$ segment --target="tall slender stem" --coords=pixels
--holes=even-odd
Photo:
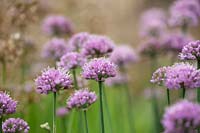
[[[183,87],[182,92],[182,98],[184,99],[185,98],[185,94],[186,90],[185,87]]]
[[[170,91],[171,90],[167,89],[167,97],[168,105],[170,105]]]
[[[3,133],[2,128],[3,116],[1,116],[0,119],[0,127],[1,125],[0,129],[0,133]]]
[[[200,103],[200,88],[197,88],[197,102]],[[197,69],[200,69],[200,59],[197,59]]]
[[[88,124],[87,118],[87,114],[86,110],[84,110],[84,114],[85,122],[86,133],[89,133]]]
[[[53,133],[56,133],[56,92],[54,92],[53,95]]]
[[[78,89],[78,87],[76,75],[76,69],[74,69],[72,70],[74,82],[74,88],[77,89]]]
[[[2,84],[5,85],[6,83],[6,77],[7,79],[6,74],[6,62],[4,61],[2,61]]]
[[[101,133],[105,133],[104,122],[103,108],[103,94],[102,85],[102,81],[98,81],[99,88],[100,100],[100,111],[101,125]]]

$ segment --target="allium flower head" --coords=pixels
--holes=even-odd
[[[164,82],[166,78],[166,72],[168,68],[169,67],[162,67],[158,69],[153,73],[152,79],[150,80],[151,82],[156,84],[161,85],[163,84],[163,80]]]
[[[86,109],[97,100],[97,96],[96,96],[95,92],[91,92],[87,89],[80,89],[82,90],[77,90],[68,98],[67,103],[67,107],[70,109],[74,108],[81,109]]]
[[[113,41],[107,37],[106,36],[94,35],[90,35],[86,42],[84,43],[83,48],[81,52],[84,53],[82,54],[88,57],[88,58],[92,58],[97,57],[95,58],[103,57],[108,55],[113,51],[114,47],[115,46]]]
[[[72,81],[71,77],[70,76],[67,71],[63,68],[56,68],[58,69],[52,68],[48,68],[44,70],[41,75],[36,78],[35,83],[37,88],[37,92],[41,93],[42,94],[48,94],[50,92],[56,92],[60,90],[61,89],[67,89],[71,87],[73,82]]]
[[[76,52],[80,51],[83,46],[84,43],[86,42],[90,35],[86,32],[80,32],[82,33],[78,33],[72,36],[69,41],[68,44],[72,50],[72,51],[76,51]]]
[[[58,16],[60,15],[55,16],[51,15],[53,16],[49,16],[46,18],[45,19],[42,26],[43,31],[47,34],[52,36],[56,35],[54,36],[69,34],[67,35],[71,35],[72,34],[74,29],[73,26],[72,22],[67,18],[66,18],[63,16]]]
[[[11,118],[7,119],[4,123],[3,121],[2,128],[3,132],[6,133],[28,133],[30,128],[27,123],[27,122],[22,119],[18,118]]]
[[[92,79],[98,81],[104,81],[106,78],[113,77],[116,75],[116,65],[114,63],[110,62],[110,60],[109,59],[101,58],[94,58],[96,59],[92,59],[89,63],[87,63],[83,66],[83,70],[82,75],[85,79]]]
[[[197,104],[184,100],[185,101],[181,101],[175,104],[170,107],[167,108],[163,117],[162,122],[163,125],[165,130],[164,133],[183,133],[186,131],[189,133],[196,133],[197,131],[197,129],[200,125],[200,115],[199,117],[200,110],[200,106]]]
[[[164,49],[170,52],[176,52],[174,53],[181,52],[182,48],[189,43],[192,39],[191,37],[181,33],[171,33],[173,34],[169,34],[163,37],[163,45]]]
[[[78,67],[83,66],[86,61],[86,57],[85,59],[80,53],[74,52],[70,52],[62,56],[60,60],[57,64],[59,67],[63,67],[68,70],[77,68]]]
[[[69,111],[70,110],[65,107],[62,107],[58,108],[56,112],[57,116],[62,117],[66,116],[69,112]]]
[[[187,25],[191,26],[195,26],[197,25],[199,20],[198,21],[200,14],[200,5],[198,0],[176,0],[173,4],[170,9],[170,16],[171,14],[170,18],[169,23],[171,26],[183,26]]]
[[[200,59],[200,40],[196,40],[198,41],[194,41],[189,43],[183,47],[182,51],[179,56],[182,60],[191,60]]]
[[[57,60],[67,52],[69,51],[67,47],[67,44],[64,39],[54,38],[52,39],[48,42],[45,44],[43,52],[43,56],[46,58],[51,58]]]
[[[136,53],[131,47],[127,46],[123,45],[125,46],[119,46],[115,48],[110,57],[110,60],[117,65],[126,65],[132,63],[134,63],[138,61],[138,55]]]
[[[128,79],[126,75],[119,72],[118,71],[115,77],[113,77],[106,79],[105,84],[109,86],[116,86],[123,85],[128,83]]]
[[[17,102],[12,99],[8,94],[1,92],[0,93],[0,117],[4,115],[12,114],[15,113],[16,109]]]
[[[142,16],[140,20],[140,34],[145,37],[158,37],[162,35],[166,29],[166,16],[163,10],[158,8],[154,8],[150,9],[146,11],[142,14]]]

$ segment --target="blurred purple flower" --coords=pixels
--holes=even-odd
[[[56,112],[57,116],[62,117],[66,116],[69,112],[69,111],[70,110],[65,107],[62,107],[58,108]]]
[[[170,8],[170,17],[169,24],[172,26],[189,26],[187,25],[192,26],[196,26],[198,24],[200,15],[200,5],[198,1],[199,0],[176,0],[172,5]]]
[[[64,34],[68,35],[71,35],[74,31],[73,32],[74,28],[72,22],[67,18],[66,18],[63,16],[56,15],[52,15],[47,17],[46,17],[43,22],[42,27],[43,31],[47,34],[53,36],[66,35]]]
[[[123,85],[128,83],[128,80],[127,75],[123,74],[119,72],[117,72],[115,77],[112,77],[105,80],[105,84],[109,86],[116,86]]]
[[[109,61],[111,60],[104,58],[95,58],[90,61],[90,62],[85,64],[82,69],[83,69],[82,76],[86,79],[92,79],[98,81],[104,81],[106,78],[113,77],[116,75],[116,65],[113,63]]]
[[[86,42],[90,35],[88,34],[90,33],[84,32],[80,32],[82,33],[78,33],[74,35],[69,39],[68,44],[72,51],[74,51],[79,52],[82,48],[84,43]]]
[[[139,57],[138,56],[134,50],[134,49],[129,46],[123,45],[121,46],[119,46],[115,48],[110,57],[110,60],[114,63],[119,66],[123,66],[128,64],[137,62]]]
[[[44,70],[40,76],[39,76],[35,79],[35,83],[37,88],[37,92],[43,94],[48,94],[50,92],[56,92],[60,90],[61,89],[67,89],[71,87],[73,82],[70,76],[67,71],[63,68],[59,68],[55,69],[56,68],[48,68]]]
[[[67,44],[64,39],[54,38],[52,39],[45,44],[43,51],[43,56],[46,58],[51,58],[57,60],[59,60],[61,56],[62,57],[66,52],[69,52],[69,49],[67,48]]]
[[[60,60],[57,64],[57,66],[62,67],[63,67],[68,70],[77,68],[78,67],[83,66],[86,61],[86,58],[82,57],[84,56],[79,53],[75,52],[70,52],[62,56]]]
[[[95,57],[97,58],[107,56],[113,51],[114,47],[115,46],[113,41],[107,37],[106,36],[94,35],[90,35],[85,43],[84,43],[82,51],[81,51],[83,55],[87,56],[89,58],[95,58]]]
[[[97,100],[97,96],[96,96],[95,92],[91,92],[87,89],[80,89],[82,90],[77,90],[68,98],[67,103],[67,108],[71,109],[74,108],[82,109],[86,109]]]
[[[150,9],[146,11],[142,14],[142,16],[140,20],[140,32],[141,36],[146,37],[158,37],[160,36],[165,32],[166,28],[166,16],[163,10],[159,8],[154,8]]]
[[[191,60],[200,59],[200,40],[196,40],[198,41],[193,41],[189,43],[183,47],[182,51],[179,56],[181,58],[179,59],[186,60]]]
[[[167,108],[163,117],[162,122],[162,123],[164,127],[164,133],[182,133],[186,132],[191,133],[196,133],[197,131],[197,129],[200,125],[200,115],[199,117],[200,111],[200,106],[197,104],[184,100],[185,101],[181,101],[175,104],[170,107]]]
[[[27,123],[27,122],[22,119],[18,118],[11,118],[7,119],[4,123],[3,121],[2,128],[3,132],[6,133],[28,133],[30,128]]]
[[[0,93],[0,106],[1,104],[0,109],[0,117],[2,117],[4,115],[12,114],[16,112],[17,101],[13,100],[8,94],[1,92]]]
[[[158,69],[153,73],[152,79],[150,81],[155,84],[162,85],[166,78],[166,72],[169,67],[162,67]]]

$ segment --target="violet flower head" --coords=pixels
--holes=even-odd
[[[132,47],[127,46],[123,45],[125,46],[119,46],[115,48],[110,57],[110,60],[114,63],[119,66],[127,65],[128,64],[137,62],[139,58],[138,57],[138,56],[134,50],[135,49],[130,48]]]
[[[193,60],[198,59],[199,61],[200,57],[200,40],[196,40],[198,41],[193,41],[189,43],[183,47],[182,51],[179,56],[181,58],[179,59],[186,60]]]
[[[191,37],[181,33],[171,33],[173,34],[169,34],[165,36],[164,35],[163,41],[163,45],[164,49],[170,52],[172,52],[176,53],[181,52],[182,48],[186,45],[191,41],[192,41],[192,38]]]
[[[76,51],[77,52],[81,50],[85,42],[86,42],[90,35],[88,34],[90,33],[84,32],[80,32],[82,33],[78,33],[74,35],[69,39],[68,44],[72,51]]]
[[[178,89],[182,88],[189,89],[194,89],[200,87],[200,71],[198,70],[193,66],[188,63],[177,63],[167,69],[166,73],[166,77],[164,83],[165,81],[165,86],[169,89]]]
[[[4,115],[12,114],[16,112],[17,101],[13,100],[8,94],[1,92],[0,93],[0,117],[2,117]]]
[[[45,33],[52,36],[68,35],[71,35],[74,31],[73,32],[74,28],[74,27],[72,23],[69,19],[64,17],[65,16],[54,15],[56,16],[51,15],[53,16],[49,16],[46,18],[45,19],[42,25],[42,28]]]
[[[43,94],[48,94],[50,92],[56,92],[60,90],[61,89],[67,89],[71,87],[73,82],[69,74],[66,70],[67,69],[61,68],[56,68],[58,69],[52,68],[48,68],[44,70],[40,76],[39,76],[35,79],[35,83],[37,88],[37,92]]]
[[[84,65],[83,68],[82,76],[86,79],[90,79],[98,81],[104,81],[106,79],[110,77],[114,77],[116,74],[116,65],[109,60],[110,59],[102,58],[95,58],[93,59],[89,62]]]
[[[128,83],[128,79],[127,75],[123,74],[124,73],[117,72],[116,76],[114,77],[109,78],[105,80],[105,84],[109,86],[116,86],[123,85]]]
[[[69,111],[70,110],[65,107],[62,107],[58,108],[56,112],[57,116],[61,117],[65,117],[69,112]]]
[[[74,52],[70,52],[62,56],[60,60],[57,64],[59,67],[63,67],[68,70],[77,68],[78,67],[83,66],[85,64],[86,60],[87,59],[83,57],[80,53]]]
[[[18,118],[11,118],[7,119],[4,123],[3,121],[2,128],[3,132],[6,133],[28,133],[30,128],[27,123],[27,122],[22,119]]]
[[[52,39],[45,44],[43,51],[43,56],[46,58],[51,58],[56,60],[60,59],[60,57],[64,55],[64,54],[70,50],[67,48],[67,44],[64,39],[54,38]]]
[[[153,73],[152,79],[150,81],[155,84],[162,85],[166,78],[166,72],[168,68],[169,67],[162,67],[158,69]]]
[[[92,92],[87,89],[80,89],[82,90],[77,90],[68,98],[67,103],[67,108],[71,109],[75,108],[80,109],[84,109],[84,110],[86,109],[97,100],[97,94],[96,96],[95,92]]]
[[[84,43],[82,51],[81,51],[83,55],[84,55],[89,58],[93,58],[97,57],[96,58],[108,56],[113,50],[115,45],[114,46],[114,42],[112,40],[105,36],[95,35],[90,35],[86,42]]]
[[[182,26],[180,27],[187,26],[196,26],[198,24],[200,15],[200,5],[198,0],[176,0],[172,5],[170,8],[170,17],[169,24],[172,26]]]
[[[189,133],[196,133],[197,131],[197,129],[200,125],[200,115],[199,117],[200,110],[200,106],[197,104],[184,100],[172,105],[172,106],[167,108],[164,115],[162,120],[162,124],[164,128],[164,133],[183,133],[186,131]]]
[[[158,37],[160,36],[165,32],[167,24],[166,21],[166,16],[163,10],[158,8],[153,8],[151,9],[150,9],[146,11],[142,14],[142,16],[140,20],[140,32],[141,36],[146,37]]]

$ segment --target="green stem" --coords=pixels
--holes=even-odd
[[[170,105],[170,91],[171,90],[167,89],[167,97],[168,105]]]
[[[200,88],[197,88],[197,102],[200,103]],[[197,69],[200,69],[200,59],[197,59]]]
[[[2,61],[2,84],[5,85],[6,83],[6,62],[4,61]]]
[[[0,122],[1,128],[0,129],[0,133],[3,133],[2,128],[3,116],[0,117]]]
[[[85,122],[86,133],[89,133],[88,124],[87,118],[87,114],[86,110],[84,110],[84,114]]]
[[[56,92],[54,92],[53,95],[53,133],[56,133]]]
[[[182,89],[182,97],[184,100],[185,96],[186,90],[184,86]]]
[[[100,100],[100,111],[101,125],[101,133],[105,133],[104,122],[103,108],[103,94],[102,85],[102,81],[99,81],[98,84],[99,84],[99,88]]]
[[[64,116],[62,119],[62,132],[65,133],[66,133],[67,129],[66,128],[66,120]]]
[[[76,75],[76,69],[74,69],[72,70],[74,82],[74,87],[77,91],[78,87]]]

